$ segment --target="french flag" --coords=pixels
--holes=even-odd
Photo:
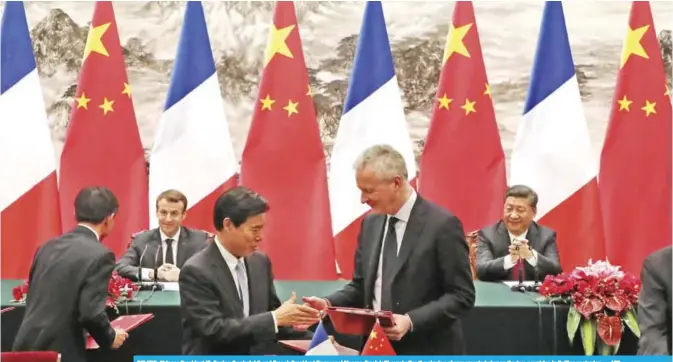
[[[154,215],[156,197],[162,192],[169,189],[177,189],[186,195],[189,204],[187,217],[184,224],[191,227],[210,231],[214,228],[212,218],[214,202],[221,193],[236,185],[237,162],[235,158],[228,124],[221,95],[202,4],[197,1],[187,1],[184,20],[164,112],[161,118],[150,158],[149,193],[150,215]],[[157,227],[156,217],[150,217],[152,227]]]
[[[1,274],[3,278],[16,279],[27,277],[34,254],[38,246],[61,233],[61,225],[55,156],[41,88],[23,3],[18,1],[5,2],[0,32],[0,127],[0,186],[0,214]]]
[[[416,164],[397,80],[381,1],[368,1],[365,10],[342,116],[331,155],[330,164],[329,190],[332,220],[332,228],[335,235],[335,249],[339,269],[343,278],[351,278],[353,271],[353,262],[362,218],[369,210],[368,206],[360,202],[361,193],[356,184],[353,166],[356,159],[366,148],[378,144],[389,144],[402,154],[406,161],[409,178],[413,179],[416,175]]]
[[[320,356],[335,355],[339,354],[337,350],[326,331],[321,320],[316,328],[315,332],[305,355],[316,355]]]
[[[589,136],[567,33],[562,2],[548,1],[545,6],[538,44],[522,121],[519,127],[511,160],[511,174],[510,185],[523,184],[532,187],[539,195],[536,218],[541,224],[556,230],[561,263],[564,270],[570,270],[578,265],[585,265],[590,258],[605,258],[605,247],[597,184],[597,164],[593,159]]]

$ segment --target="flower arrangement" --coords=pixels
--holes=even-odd
[[[108,285],[108,295],[106,301],[106,307],[112,308],[117,312],[117,304],[126,301],[132,300],[134,294],[138,289],[138,285],[134,285],[131,280],[120,276],[116,271],[114,271]],[[27,279],[20,285],[18,285],[12,289],[13,298],[12,302],[21,304],[25,303],[28,292],[29,285]]]
[[[622,337],[625,325],[639,338],[640,332],[636,319],[634,307],[637,305],[639,293],[641,289],[641,281],[632,274],[621,271],[619,266],[612,265],[607,261],[601,261],[593,262],[589,260],[588,266],[575,268],[571,273],[565,273],[554,276],[547,276],[540,287],[539,291],[543,299],[552,303],[557,302],[571,303],[567,320],[567,331],[571,344],[579,328],[583,346],[586,355],[593,355],[597,347],[600,355],[612,355],[617,353]]]

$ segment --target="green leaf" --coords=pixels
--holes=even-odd
[[[571,306],[568,313],[567,322],[567,331],[570,343],[572,344],[581,320],[582,318],[581,314],[572,306]]]
[[[599,343],[598,348],[599,346],[599,351],[600,355],[605,356],[606,356],[614,354],[613,348],[605,343],[601,340]]]
[[[641,333],[637,322],[636,316],[634,312],[633,308],[631,308],[622,315],[622,319],[625,324],[633,333],[636,337],[640,338]]]
[[[596,322],[593,320],[584,319],[581,321],[580,328],[581,336],[584,350],[586,355],[593,355],[595,350],[596,338]]]

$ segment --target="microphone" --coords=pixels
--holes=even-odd
[[[511,288],[512,291],[521,292],[525,293],[526,289],[523,282],[524,278],[525,269],[525,265],[523,265],[523,258],[519,257],[515,266],[515,268],[519,268],[518,279],[518,284],[516,285],[512,285]],[[520,249],[519,245],[516,246],[517,253]]]
[[[534,273],[534,284],[531,288],[531,291],[535,292],[539,292],[539,289],[541,285],[539,275],[538,263],[539,261],[536,252],[532,252],[532,254],[535,260]]]
[[[157,283],[158,281],[158,260],[159,254],[162,250],[163,248],[161,244],[160,244],[155,254],[154,265],[154,271],[153,273],[154,283]]]
[[[139,260],[138,271],[138,275],[137,279],[138,283],[142,283],[142,264],[143,258],[148,248],[149,244],[146,244],[144,249],[140,256]]]

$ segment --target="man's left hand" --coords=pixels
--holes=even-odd
[[[519,254],[522,259],[527,259],[531,257],[532,257],[532,252],[528,244],[528,240],[523,240],[520,245],[519,248]]]
[[[172,266],[170,269],[164,272],[164,275],[167,282],[178,282],[179,278],[180,269],[176,266]]]
[[[411,320],[408,315],[404,315],[394,314],[393,317],[395,324],[393,327],[383,328],[384,332],[390,340],[398,341],[402,339],[410,329],[412,324]]]

